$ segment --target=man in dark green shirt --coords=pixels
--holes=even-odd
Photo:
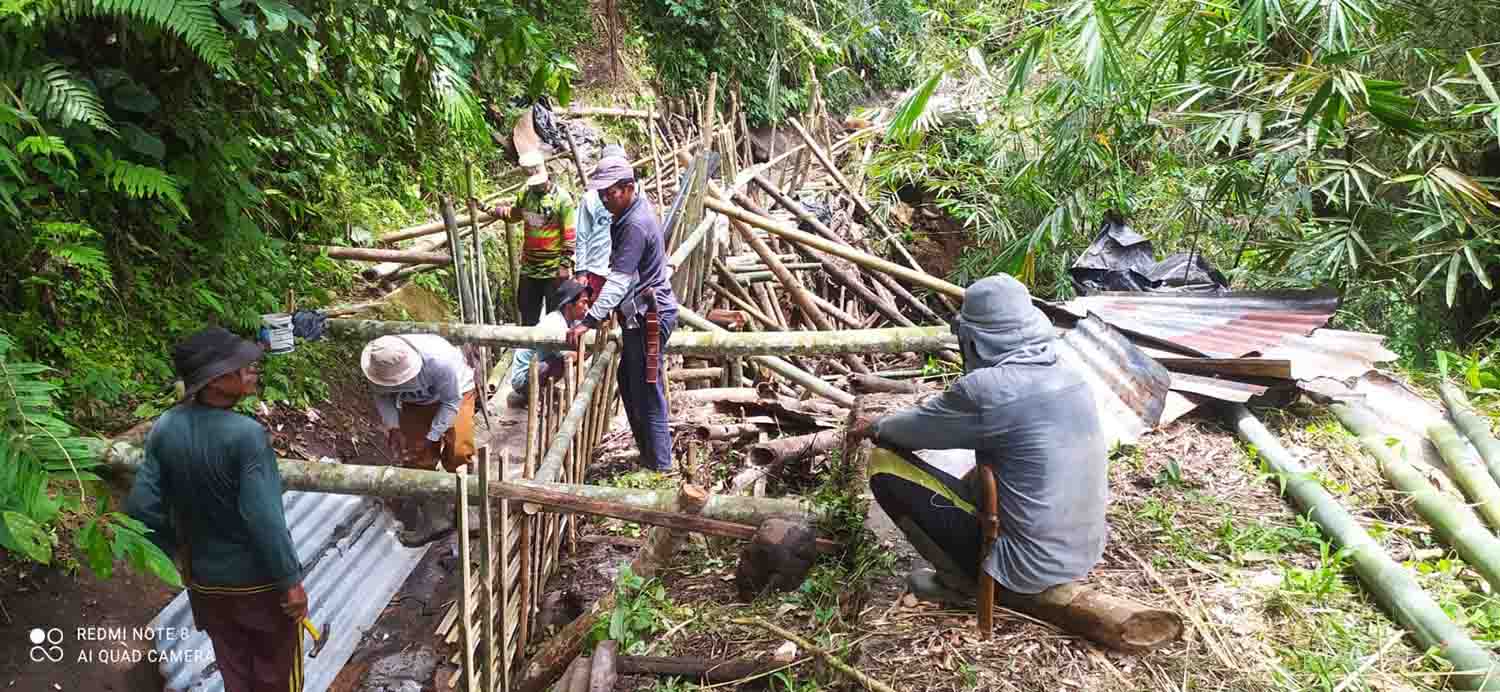
[[[195,624],[209,634],[227,692],[277,692],[301,690],[301,622],[307,613],[307,597],[301,584],[302,570],[288,529],[282,503],[282,479],[264,426],[232,409],[242,398],[256,392],[261,348],[221,328],[210,328],[190,337],[174,349],[174,367],[185,386],[184,400],[157,420],[145,440],[145,458],[126,503],[127,512],[153,529],[152,539],[170,555],[176,555],[188,588]]]

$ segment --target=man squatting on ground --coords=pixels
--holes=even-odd
[[[991,468],[997,479],[1000,530],[983,568],[1003,589],[1029,595],[1084,576],[1100,559],[1106,539],[1107,451],[1091,393],[1083,379],[1058,361],[1052,323],[1033,305],[1024,286],[1007,274],[982,279],[968,288],[955,329],[962,352],[965,372],[948,390],[916,407],[857,424],[853,434],[872,438],[878,446],[901,450],[974,449],[976,462]],[[975,509],[980,494],[972,472],[962,481],[924,462],[878,453],[871,457],[870,482],[874,497],[916,548],[938,571],[915,570],[908,579],[912,593],[931,601],[972,604],[977,587],[981,540]]]
[[[576,251],[575,232],[577,210],[571,194],[550,180],[543,155],[535,150],[520,153],[519,163],[528,173],[527,188],[513,205],[496,205],[491,213],[509,222],[524,221],[523,245],[516,299],[522,326],[535,326],[543,312],[557,309],[556,290],[561,281],[572,278]]]
[[[613,311],[620,315],[623,348],[618,373],[618,383],[623,405],[644,466],[663,472],[672,468],[672,443],[668,420],[669,414],[662,371],[665,360],[665,345],[676,322],[677,303],[668,281],[663,233],[650,201],[636,191],[634,171],[625,156],[602,157],[590,176],[587,188],[596,191],[612,215],[610,271],[607,281],[581,323],[568,330],[568,343],[575,348],[583,333],[598,326]]]
[[[386,431],[387,444],[404,467],[431,470],[440,464],[447,472],[460,472],[475,453],[474,416],[477,395],[474,372],[461,351],[439,335],[428,334],[380,336],[367,344],[361,355],[361,368],[371,384],[375,406]],[[415,516],[398,538],[407,546],[423,545],[447,533],[455,527],[456,505],[450,498],[435,498],[419,502],[412,508]]]
[[[266,429],[258,421],[231,410],[242,398],[255,394],[259,380],[255,365],[263,353],[260,347],[220,327],[198,332],[174,348],[174,369],[184,385],[184,399],[154,422],[145,440],[144,458],[126,502],[126,512],[150,528],[152,541],[179,563],[196,627],[208,633],[226,692],[296,692],[302,689],[302,620],[308,613],[307,596],[301,584],[302,571],[287,525],[282,502],[282,480]]]
[[[512,391],[507,395],[507,405],[513,408],[521,408],[527,404],[529,397],[530,364],[538,360],[539,382],[543,384],[561,374],[564,352],[555,352],[538,349],[517,349],[513,357],[509,379]],[[590,305],[590,290],[586,284],[571,281],[562,283],[559,289],[559,310],[550,312],[543,316],[538,326],[547,330],[564,333],[582,320]]]

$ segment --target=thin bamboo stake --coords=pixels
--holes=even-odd
[[[475,644],[472,619],[472,614],[474,609],[471,596],[472,590],[472,557],[469,537],[467,473],[454,474],[457,496],[459,556],[461,574],[459,620],[461,632],[462,652],[462,683],[464,692],[473,692],[475,685],[475,674],[474,658]]]
[[[583,417],[587,410],[588,401],[602,377],[608,362],[615,357],[618,347],[618,341],[610,340],[600,353],[601,357],[591,366],[577,395],[571,401],[566,418],[561,421],[538,471],[537,480],[550,481],[557,477]]]
[[[822,658],[837,670],[866,688],[878,692],[895,692],[894,688],[850,666],[841,659],[792,632],[759,618],[735,618],[730,621],[736,624],[759,627],[793,643],[805,650]]]
[[[445,193],[440,199],[440,210],[447,229],[457,292],[461,318],[464,322],[473,323],[474,300],[468,284],[463,255],[463,246],[459,239],[459,233],[450,198]]]
[[[1422,647],[1434,649],[1454,665],[1453,682],[1464,689],[1500,690],[1500,672],[1488,652],[1473,641],[1464,629],[1456,625],[1422,588],[1408,572],[1390,558],[1357,521],[1318,482],[1243,405],[1235,404],[1229,408],[1229,416],[1240,437],[1256,447],[1258,453],[1281,479],[1282,492],[1295,502],[1332,539],[1348,552],[1352,568],[1369,591],[1399,623],[1410,631]]]
[[[648,122],[646,128],[648,135],[653,166],[652,175],[655,180],[656,195],[658,206],[666,204],[666,199],[663,187],[663,168],[658,148],[656,129],[653,124],[654,120]]]
[[[485,659],[481,665],[482,672],[481,681],[482,690],[487,692],[495,689],[497,651],[499,646],[495,639],[495,586],[496,544],[494,536],[495,524],[491,495],[487,492],[481,496],[481,532],[484,540],[481,552],[480,570],[483,593],[482,601],[484,617],[482,631],[482,639],[486,649]],[[478,479],[481,487],[488,488],[493,477],[489,446],[479,448],[476,457]]]

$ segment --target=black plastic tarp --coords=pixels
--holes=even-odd
[[[1198,252],[1181,252],[1173,254],[1158,262],[1151,241],[1117,219],[1106,219],[1097,237],[1068,271],[1074,288],[1080,295],[1090,295],[1105,291],[1197,293],[1219,294],[1228,290],[1228,280]]]

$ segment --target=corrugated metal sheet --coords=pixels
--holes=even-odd
[[[378,499],[310,492],[286,492],[283,502],[294,544],[305,571],[303,585],[308,594],[311,620],[331,638],[316,659],[304,659],[304,692],[324,692],[354,652],[356,646],[430,547],[406,548],[394,537],[399,525]],[[195,629],[188,639],[158,640],[156,646],[163,653],[161,671],[169,689],[198,692],[221,692],[224,688],[207,634]],[[169,603],[152,623],[151,627],[194,628],[186,591]],[[305,650],[311,651],[311,639],[303,631]]]
[[[1127,334],[1195,355],[1223,358],[1236,358],[1281,346],[1288,337],[1302,337],[1323,326],[1337,309],[1339,301],[1336,291],[1310,291],[1240,292],[1214,296],[1180,294],[1108,293],[1077,298],[1065,304],[1065,309],[1080,316],[1091,312]]]
[[[1299,381],[1322,377],[1327,377],[1347,380],[1360,377],[1374,369],[1379,364],[1396,360],[1398,356],[1384,346],[1384,335],[1329,329],[1318,329],[1308,336],[1288,337],[1278,345],[1263,352],[1264,357],[1291,361],[1292,378]]]
[[[1060,358],[1065,366],[1081,374],[1090,385],[1107,439],[1112,443],[1134,443],[1143,433],[1157,426],[1167,405],[1171,375],[1162,365],[1153,360],[1116,330],[1097,317],[1085,317],[1062,331],[1059,347]]]

